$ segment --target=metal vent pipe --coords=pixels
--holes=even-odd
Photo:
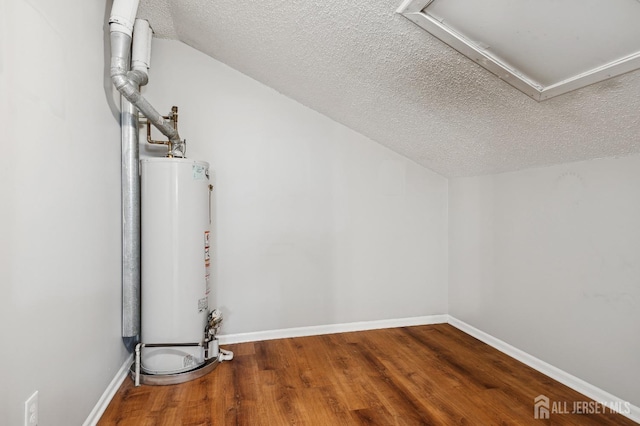
[[[146,84],[148,80],[147,70],[149,66],[151,31],[147,22],[135,19],[139,0],[114,0],[110,17],[111,63],[110,73],[114,85],[122,95],[121,107],[122,169],[121,175],[122,191],[122,333],[123,341],[128,350],[132,351],[140,340],[140,283],[141,279],[140,246],[140,191],[139,168],[139,129],[138,110],[173,143],[170,154],[176,157],[184,157],[185,145],[171,122],[158,113],[140,93],[140,85]],[[136,40],[133,49],[133,58],[131,58],[132,38]]]
[[[139,129],[138,110],[126,98],[121,97],[121,152],[122,248],[122,332],[123,342],[131,353],[140,340],[141,270],[141,225],[139,161]]]
[[[136,67],[133,71],[129,71],[129,58],[131,49],[133,25],[130,32],[122,32],[122,26],[113,16],[110,20],[111,62],[110,74],[113,83],[117,90],[130,102],[157,128],[171,141],[172,145],[171,155],[175,157],[184,157],[185,145],[171,121],[164,118],[144,97],[139,90],[139,85],[146,83],[147,76]],[[113,10],[118,5],[119,0],[115,0]],[[120,0],[126,2],[136,0]],[[142,38],[149,37],[145,33]],[[134,64],[138,63],[137,59]]]

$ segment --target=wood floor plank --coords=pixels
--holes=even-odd
[[[259,425],[488,425],[636,425],[630,420],[600,407],[604,414],[552,413],[549,420],[533,419],[534,398],[542,394],[554,401],[564,402],[572,409],[574,402],[591,401],[584,396],[449,325],[443,324],[286,339],[230,345],[235,354],[234,361],[223,363],[205,377],[180,385],[134,387],[129,378],[123,383],[98,424],[102,426]]]

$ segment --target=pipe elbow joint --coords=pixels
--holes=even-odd
[[[138,70],[134,70],[127,73],[127,78],[133,82],[140,86],[145,86],[148,82],[148,76],[145,72]]]
[[[128,83],[126,75],[118,70],[114,71],[114,69],[112,69],[111,74],[111,79],[114,86],[121,94],[124,88],[127,84]]]
[[[128,77],[128,76],[119,70],[111,75],[112,81],[114,85],[120,94],[125,97],[128,101],[134,104],[138,101],[141,96],[139,92],[136,88],[134,84]]]

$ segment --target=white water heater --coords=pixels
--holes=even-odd
[[[210,227],[211,221],[209,169],[209,163],[179,158],[149,158],[141,160],[141,318],[141,341],[147,344],[176,344],[176,346],[156,347],[142,347],[141,366],[146,374],[175,374],[195,369],[205,362],[205,347],[192,344],[202,342],[209,312],[210,274]]]

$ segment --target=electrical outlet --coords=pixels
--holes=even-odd
[[[24,426],[38,426],[38,391],[35,391],[25,402],[25,413]]]

